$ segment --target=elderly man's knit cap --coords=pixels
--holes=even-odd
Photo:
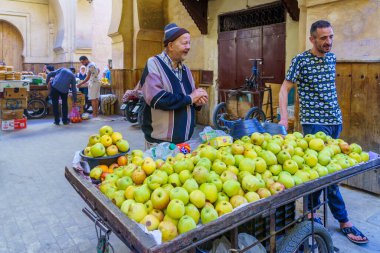
[[[169,42],[172,42],[176,40],[177,38],[186,33],[189,33],[189,31],[183,28],[178,27],[175,23],[171,23],[167,25],[166,25],[164,29],[165,36],[164,37],[164,44],[165,48],[167,46]]]

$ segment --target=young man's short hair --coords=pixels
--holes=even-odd
[[[79,59],[79,61],[82,61],[87,60],[89,59],[85,56],[81,56]]]

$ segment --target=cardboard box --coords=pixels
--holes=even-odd
[[[17,129],[23,129],[27,128],[27,120],[25,117],[21,119],[7,120],[2,120],[0,126],[1,124],[1,129],[4,131],[9,131]]]
[[[24,80],[3,80],[1,81],[0,82],[0,92],[3,92],[5,88],[26,88],[27,91],[31,90],[30,89],[30,84]]]
[[[23,118],[24,109],[17,109],[15,110],[2,110],[1,113],[1,119],[4,120],[8,120],[19,119]]]
[[[27,98],[28,97],[28,93],[26,88],[4,88],[4,98],[7,99]]]
[[[7,110],[22,109],[26,109],[27,107],[27,99],[25,98],[22,98],[18,99],[0,99],[0,109],[3,110]]]

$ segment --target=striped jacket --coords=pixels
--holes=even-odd
[[[197,107],[193,105],[190,95],[195,88],[194,81],[190,69],[186,66],[182,64],[182,82],[178,78],[163,60],[158,55],[149,58],[143,72],[140,84],[146,104],[144,112],[142,128],[147,142],[158,143],[166,141],[178,144],[191,139],[195,125],[195,109],[199,109],[202,107]]]

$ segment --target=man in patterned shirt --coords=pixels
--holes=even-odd
[[[93,116],[95,119],[98,115],[99,101],[101,84],[98,78],[99,70],[96,66],[94,62],[90,62],[86,56],[82,56],[78,59],[83,65],[87,67],[86,77],[82,82],[77,85],[78,88],[85,84],[89,81],[88,86],[88,98],[91,102],[91,104],[93,111]]]
[[[190,69],[183,63],[190,49],[190,34],[186,29],[178,27],[176,24],[172,23],[165,26],[164,45],[165,49],[162,53],[149,58],[146,65],[141,78],[140,84],[146,104],[144,108],[144,114],[142,127],[145,137],[146,143],[146,147],[150,147],[153,143],[170,142],[177,144],[189,140],[193,133],[195,125],[195,110],[201,109],[201,106],[208,102],[208,96],[206,91],[200,88],[196,88]]]
[[[320,131],[334,138],[338,138],[342,128],[342,114],[338,103],[337,94],[335,83],[335,75],[336,57],[331,51],[333,40],[333,29],[328,21],[320,20],[312,24],[310,31],[310,41],[314,47],[298,55],[293,59],[281,88],[279,101],[281,118],[279,124],[284,125],[287,129],[288,125],[287,100],[290,89],[295,85],[297,85],[300,104],[300,120],[304,134],[314,134]],[[337,185],[328,186],[327,196],[330,209],[335,219],[339,221],[342,231],[350,241],[357,243],[367,243],[368,239],[349,221],[344,201]],[[310,196],[309,205],[310,210],[312,201],[314,207],[320,203],[319,197],[322,191],[318,191]]]

